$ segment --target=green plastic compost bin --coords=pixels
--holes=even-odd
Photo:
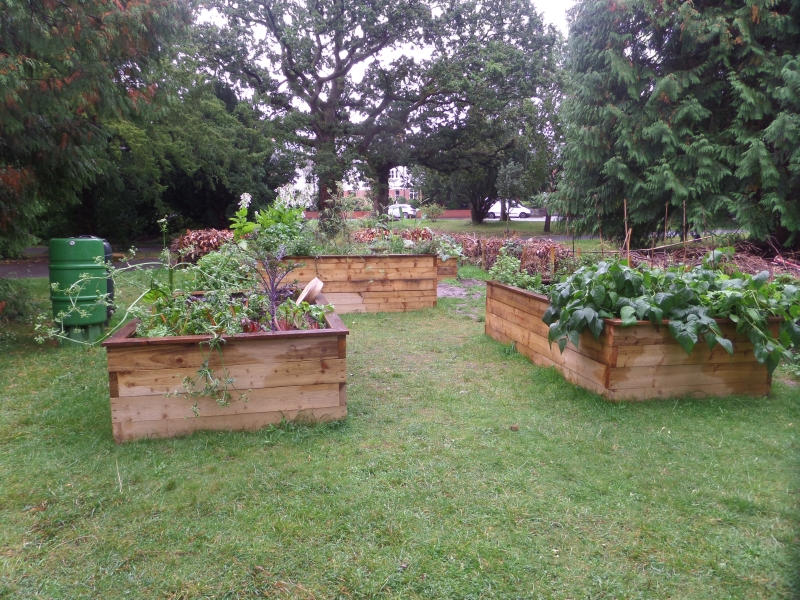
[[[83,236],[71,238],[51,238],[49,245],[51,297],[54,317],[68,338],[76,341],[93,342],[102,336],[111,311],[105,302],[106,294],[113,294],[113,283],[109,280],[106,265],[111,259],[111,247],[105,240],[95,237]],[[89,278],[77,284],[87,274]]]

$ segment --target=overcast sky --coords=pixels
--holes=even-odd
[[[566,38],[568,31],[566,20],[565,11],[573,5],[574,0],[533,0],[533,3],[536,8],[537,12],[543,13],[544,17],[545,23],[553,24],[561,30]]]

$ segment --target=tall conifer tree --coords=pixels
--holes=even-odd
[[[0,255],[18,253],[31,239],[29,233],[37,218],[49,208],[77,202],[76,193],[100,172],[109,132],[103,124],[133,115],[151,102],[158,90],[162,59],[171,55],[173,41],[187,26],[191,18],[188,3],[183,0],[32,0],[27,2],[0,0]]]
[[[714,216],[732,215],[757,238],[774,236],[783,243],[800,244],[800,2],[796,0],[723,0],[684,2],[669,0],[581,0],[573,10],[567,61],[572,85],[565,109],[567,143],[564,155],[564,175],[559,187],[561,211],[568,214],[579,230],[624,239],[623,204],[626,198],[635,239],[642,243],[654,231],[664,231],[666,215],[672,228],[682,228],[684,205],[690,227],[701,229],[713,226]]]

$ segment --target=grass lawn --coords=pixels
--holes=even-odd
[[[445,233],[474,233],[484,236],[504,235],[508,224],[508,230],[524,235],[535,236],[565,235],[563,232],[557,231],[556,227],[557,223],[553,220],[551,233],[546,234],[543,232],[544,222],[538,221],[526,221],[512,220],[507,223],[497,220],[487,221],[479,225],[474,224],[468,219],[440,219],[434,222],[426,219],[421,221],[422,226],[429,227],[433,230]],[[410,219],[392,222],[392,228],[401,229],[414,226],[415,220]]]
[[[255,433],[202,433],[183,439],[146,441],[117,446],[112,441],[104,351],[35,345],[22,325],[5,328],[0,342],[0,598],[540,598],[792,598],[798,595],[798,429],[800,425],[800,387],[777,377],[772,397],[669,401],[614,405],[567,383],[556,371],[539,368],[483,335],[483,287],[461,284],[467,297],[442,299],[436,309],[404,314],[348,315],[349,418],[341,424],[278,427]],[[481,271],[468,267],[462,274],[481,279]],[[34,284],[46,295],[46,281]]]

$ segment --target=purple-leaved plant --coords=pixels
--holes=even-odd
[[[277,309],[283,302],[293,294],[294,290],[290,284],[284,284],[283,281],[290,272],[303,264],[291,261],[283,262],[286,251],[285,245],[281,245],[274,253],[258,248],[251,252],[255,267],[261,282],[260,284],[269,301],[269,324],[271,332],[277,329],[276,317]]]

